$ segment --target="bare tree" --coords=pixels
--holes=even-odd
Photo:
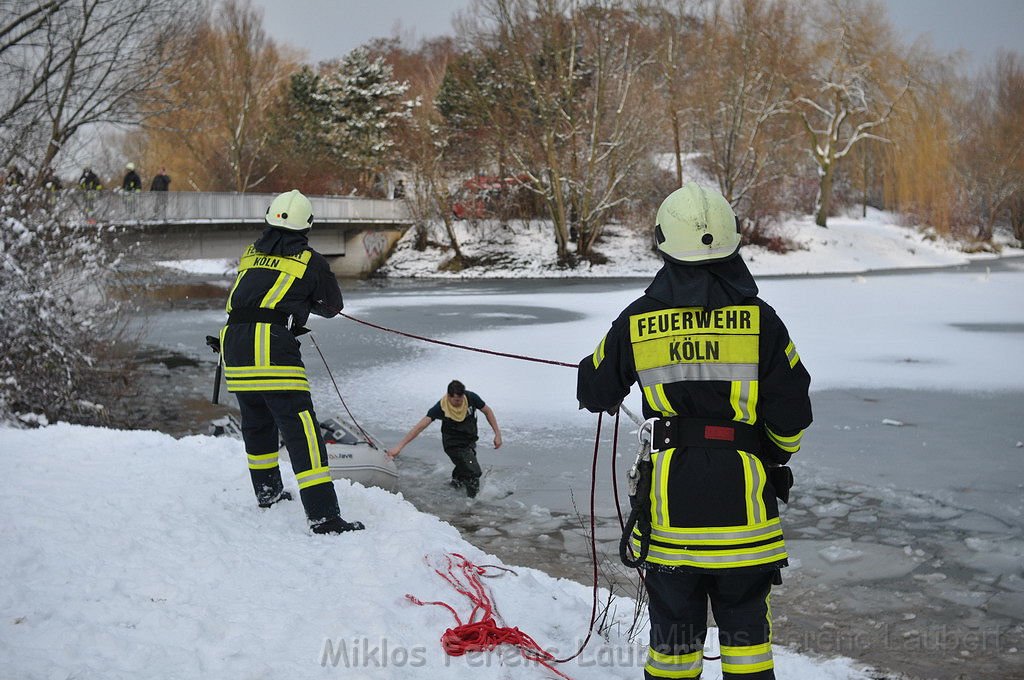
[[[672,151],[676,174],[676,185],[683,186],[683,111],[687,106],[683,75],[690,66],[687,60],[691,49],[687,42],[690,36],[698,29],[696,16],[690,13],[691,0],[652,0],[647,3],[642,3],[638,9],[640,18],[651,25],[651,40],[655,41],[654,58],[658,76],[656,81],[664,102],[669,131],[672,136]]]
[[[5,17],[0,25],[0,81],[5,85],[0,90],[0,141],[3,145],[4,156],[0,160],[4,166],[12,160],[25,136],[38,122],[42,112],[41,102],[39,96],[44,86],[65,63],[67,56],[59,60],[54,60],[54,55],[36,54],[33,45],[43,43],[48,21],[69,0],[53,0],[32,6],[27,6]]]
[[[637,38],[640,26],[618,1],[598,0],[583,3],[572,0],[489,0],[481,4],[491,30],[475,35],[476,49],[494,55],[494,61],[504,69],[505,95],[488,110],[488,123],[508,135],[508,153],[517,170],[528,177],[528,187],[543,198],[551,217],[560,261],[567,264],[593,257],[593,247],[606,221],[627,198],[627,183],[647,157],[647,150],[653,139],[643,98],[637,95],[643,72],[652,64]],[[576,254],[569,254],[569,244],[576,239]]]
[[[85,127],[98,124],[136,124],[145,111],[159,110],[163,99],[162,78],[183,35],[192,29],[198,10],[198,0],[54,0],[50,2],[37,1],[0,27],[0,55],[5,94],[0,112],[7,161],[19,152],[41,178],[70,140]]]
[[[794,130],[788,115],[793,108],[792,74],[799,69],[798,57],[803,29],[799,14],[789,0],[738,0],[712,4],[700,33],[693,43],[685,91],[689,103],[689,119],[695,145],[701,152],[701,164],[717,182],[724,196],[735,206],[748,202],[760,187],[777,181],[793,169],[787,164],[787,149],[793,142]]]
[[[1024,63],[1018,53],[1000,52],[991,66],[979,81],[968,107],[970,115],[961,117],[962,139],[958,155],[958,168],[965,202],[979,218],[974,237],[984,240],[990,239],[995,225],[1001,220],[1013,226],[1020,237],[1021,203],[1024,198]]]
[[[815,223],[824,228],[831,210],[832,192],[837,166],[858,142],[868,139],[889,143],[890,139],[883,134],[883,127],[890,119],[896,106],[911,87],[912,80],[898,52],[884,13],[879,4],[871,0],[824,0],[809,79],[798,87],[798,114],[805,130],[810,154],[818,170],[819,189],[815,209]]]
[[[468,263],[462,250],[453,223],[453,200],[450,177],[465,167],[466,158],[459,153],[460,148],[457,142],[460,132],[458,124],[442,115],[437,107],[437,93],[441,90],[450,63],[446,53],[432,63],[428,63],[420,85],[423,103],[413,111],[411,123],[404,129],[403,156],[413,175],[407,202],[417,222],[417,247],[425,247],[427,243],[426,225],[432,220],[441,218],[453,257],[444,265],[450,269],[459,270]]]
[[[298,68],[297,58],[279,49],[263,28],[262,12],[246,0],[225,0],[204,18],[176,62],[174,76],[166,84],[171,105],[150,119],[138,143],[151,163],[157,161],[182,175],[197,189],[245,192],[261,185],[276,168],[279,161],[267,152],[274,141],[275,126],[285,105],[289,78]]]
[[[938,57],[926,49],[910,56],[922,64],[916,87],[910,92],[887,125],[887,137],[893,140],[893,144],[869,144],[874,162],[870,178],[866,172],[863,182],[865,190],[869,183],[881,188],[883,204],[898,211],[906,223],[932,226],[940,233],[949,234],[960,212],[955,165],[958,142],[957,121],[967,109],[965,93],[967,89],[964,80],[955,74],[955,61]]]

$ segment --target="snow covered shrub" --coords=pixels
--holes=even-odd
[[[119,228],[84,220],[64,195],[43,189],[33,190],[18,186],[0,187],[0,285],[6,297],[0,309],[0,419],[33,422],[58,419],[86,423],[104,423],[106,419],[101,400],[115,392],[118,376],[109,363],[124,329],[122,314],[124,302],[109,295],[119,280],[117,268],[129,249],[117,239]]]

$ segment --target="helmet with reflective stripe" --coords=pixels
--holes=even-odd
[[[295,231],[302,231],[310,229],[313,223],[312,205],[309,199],[296,189],[277,196],[270,205],[267,211],[265,219],[266,223],[272,226]]]
[[[662,203],[658,211],[655,232],[656,247],[666,259],[677,263],[697,265],[730,259],[737,254],[740,243],[739,224],[729,202],[719,192],[689,182],[670,194]]]

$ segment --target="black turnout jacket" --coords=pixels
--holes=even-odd
[[[715,442],[713,447],[693,441],[652,454],[653,470],[649,506],[651,533],[648,563],[663,568],[716,572],[721,569],[776,568],[788,563],[775,491],[766,469],[786,463],[799,448],[802,435],[813,419],[808,392],[810,378],[782,321],[771,306],[757,296],[759,289],[739,255],[725,262],[691,267],[667,262],[641,297],[622,311],[596,349],[579,363],[577,396],[581,407],[596,412],[616,409],[635,382],[642,386],[644,416],[705,426],[724,424],[747,433],[743,447]]]
[[[309,247],[307,232],[295,232],[268,226],[259,239],[247,247],[241,258],[236,279],[227,299],[228,324],[221,331],[222,356],[227,386],[230,391],[310,391],[295,332],[303,327],[311,313],[329,318],[338,314],[344,306],[340,287],[325,258]]]

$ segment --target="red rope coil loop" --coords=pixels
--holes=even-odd
[[[468,620],[463,621],[454,607],[442,601],[422,601],[407,593],[406,598],[412,603],[420,606],[431,605],[444,607],[453,615],[457,625],[444,631],[440,639],[442,647],[449,656],[461,656],[470,652],[491,651],[502,645],[509,645],[516,648],[525,659],[536,662],[562,678],[570,679],[551,665],[555,660],[554,655],[546,651],[531,637],[516,627],[503,626],[499,624],[494,603],[486,587],[481,581],[481,577],[498,575],[488,573],[489,569],[503,569],[492,566],[478,566],[459,553],[450,553],[446,556],[446,569],[434,568],[435,572],[473,604]]]

